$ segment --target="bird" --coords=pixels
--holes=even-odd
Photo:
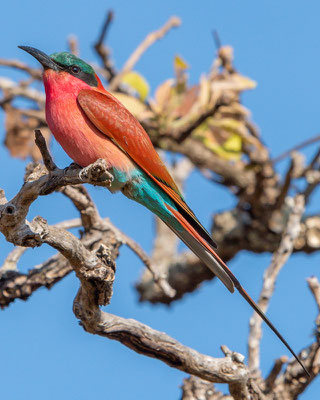
[[[310,376],[302,362],[280,333],[242,286],[238,280],[216,252],[217,245],[187,204],[179,189],[155,149],[147,133],[138,121],[126,108],[122,103],[104,88],[98,76],[90,65],[73,54],[66,52],[57,52],[49,55],[35,48],[27,46],[17,46],[38,60],[43,68],[43,80],[46,96],[46,119],[51,132],[64,150],[74,162],[82,167],[86,167],[101,158],[105,160],[113,179],[108,189],[113,193],[120,190],[126,197],[143,205],[161,219],[222,282],[232,294],[236,288],[240,294],[259,315],[287,348],[302,367],[305,373]]]

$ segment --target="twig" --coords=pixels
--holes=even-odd
[[[107,16],[104,23],[99,37],[95,45],[94,46],[96,49],[100,47],[103,43],[105,39],[109,28],[114,17],[114,13],[112,9],[107,12]]]
[[[181,24],[181,20],[177,17],[171,17],[166,23],[165,25],[158,30],[151,33],[147,35],[147,36],[140,45],[139,45],[126,62],[123,68],[114,78],[110,84],[109,89],[115,91],[120,83],[123,76],[130,71],[131,71],[142,55],[148,48],[158,40],[164,37],[172,28],[177,27]]]
[[[276,157],[271,160],[273,164],[275,164],[289,156],[293,151],[297,151],[302,149],[305,147],[315,143],[319,141],[320,139],[320,135],[317,135],[313,137],[309,139],[308,139],[288,150]]]
[[[314,276],[307,279],[308,285],[315,299],[316,303],[318,307],[318,311],[320,312],[320,284],[317,278],[317,277]]]
[[[27,300],[33,293],[33,292],[42,287],[50,288],[62,279],[72,271],[72,269],[69,263],[61,254],[57,254],[46,261],[42,264],[29,270],[26,274],[15,271],[8,271],[5,273],[0,275],[0,307],[5,308],[16,299]]]
[[[307,184],[303,191],[306,200],[306,204],[308,203],[310,198],[314,191],[318,186],[320,181],[320,148],[319,148],[313,157],[309,164],[304,170],[301,176],[304,176],[307,182]]]
[[[113,231],[120,242],[126,245],[139,257],[146,267],[151,274],[152,278],[155,283],[161,290],[166,297],[173,298],[177,292],[169,285],[166,274],[161,274],[153,260],[148,256],[139,244],[122,232],[122,231],[112,224],[110,220],[104,218],[104,224],[110,227]]]
[[[97,41],[94,45],[94,47],[102,62],[107,75],[106,79],[110,82],[116,75],[117,73],[110,59],[110,50],[104,45],[104,41],[109,28],[114,17],[114,14],[112,10],[109,10],[108,12],[99,37]]]
[[[246,383],[247,379],[247,370],[244,364],[231,354],[221,359],[214,358],[201,354],[194,350],[180,343],[166,334],[155,330],[133,319],[127,319],[103,312],[96,308],[93,313],[92,305],[88,310],[88,304],[92,303],[83,289],[80,289],[74,303],[74,310],[76,317],[80,319],[86,331],[100,335],[120,342],[138,353],[161,360],[172,367],[212,382],[226,383],[234,385],[240,382]]]
[[[219,50],[222,46],[221,40],[218,32],[215,28],[212,32],[212,34],[214,42],[215,45],[217,50]]]
[[[70,35],[68,38],[68,46],[71,53],[77,56],[79,56],[79,45],[77,37],[73,35]]]
[[[277,378],[281,371],[283,365],[287,363],[288,362],[288,358],[287,356],[283,356],[278,359],[275,362],[269,374],[265,380],[266,391],[269,392],[271,392],[272,391],[275,384]]]
[[[13,98],[14,97],[23,97],[34,101],[38,103],[40,105],[39,106],[43,107],[45,103],[45,97],[43,93],[29,87],[22,86],[11,80],[7,78],[1,78],[0,76],[0,90],[5,91],[7,97],[9,96]]]
[[[19,260],[24,253],[27,249],[28,248],[17,246],[9,253],[0,269],[0,279],[2,275],[8,271],[13,271],[17,270],[17,264]]]
[[[301,156],[301,154],[294,151],[294,152],[291,153],[291,162],[285,176],[284,182],[282,185],[280,192],[276,201],[275,208],[280,210],[285,200],[289,190],[291,186],[291,182],[293,178],[297,177],[296,175],[296,171],[299,170],[299,171],[303,169],[303,159]]]
[[[311,161],[308,167],[306,168],[310,170],[314,169],[315,165],[318,164],[319,164],[320,156],[320,147],[319,147]]]
[[[41,133],[41,131],[37,129],[36,131],[35,129],[35,142],[39,149],[41,153],[43,160],[44,163],[48,171],[51,172],[57,169],[57,167],[52,158],[48,150],[45,139]]]
[[[20,70],[26,72],[33,78],[38,80],[42,80],[42,70],[29,67],[28,65],[17,60],[9,60],[0,58],[0,65],[3,66],[12,68]]]
[[[319,341],[317,340],[301,351],[299,355],[310,372],[311,377],[307,378],[303,373],[300,366],[296,360],[290,361],[285,370],[278,378],[274,387],[270,394],[272,399],[282,398],[283,399],[298,399],[299,397],[312,382],[319,373],[320,367],[320,354]]]
[[[79,212],[81,217],[82,225],[86,232],[93,228],[97,229],[100,228],[101,230],[101,218],[97,209],[93,201],[86,188],[82,185],[75,186],[65,186],[60,189],[60,192],[70,199],[76,208]]]
[[[29,117],[38,119],[39,121],[42,125],[46,125],[47,124],[44,110],[26,109],[19,109],[19,111],[21,114],[21,115]]]
[[[300,222],[304,209],[304,197],[301,195],[297,195],[294,199],[290,198],[288,201],[291,211],[286,228],[283,234],[281,242],[278,249],[275,254],[274,254],[270,265],[265,272],[263,280],[263,286],[259,297],[258,304],[262,311],[266,312],[275,287],[275,282],[280,271],[292,253],[294,242],[298,236],[300,231]],[[254,313],[250,320],[250,331],[248,341],[248,363],[250,370],[254,373],[258,373],[260,362],[260,342],[262,334],[261,326],[262,321],[258,314]]]
[[[205,111],[198,116],[196,120],[189,122],[175,130],[167,133],[167,135],[173,136],[179,145],[181,143],[189,137],[195,129],[199,126],[208,118],[215,114],[220,107],[225,103],[219,100],[214,103],[214,104],[211,108]]]

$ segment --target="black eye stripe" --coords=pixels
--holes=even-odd
[[[66,65],[63,64],[55,60],[53,60],[63,71],[67,72],[76,77],[87,83],[87,84],[91,86],[96,87],[98,86],[98,83],[94,75],[83,71],[78,65],[74,64],[70,66]],[[71,70],[75,67],[78,69],[75,71]]]

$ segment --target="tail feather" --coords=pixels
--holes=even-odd
[[[219,263],[215,258],[213,254],[206,248],[191,234],[187,231],[180,232],[171,227],[170,227],[176,234],[204,263],[223,283],[232,294],[234,291],[234,285],[233,281],[223,267]]]
[[[217,277],[222,281],[229,291],[233,293],[235,287],[241,295],[258,314],[286,347],[301,366],[306,374],[311,376],[299,358],[284,338],[271,322],[260,308],[243,288],[238,280],[227,266],[216,253],[210,244],[206,242],[204,238],[193,227],[179,212],[167,205],[168,208],[175,216],[184,229],[183,231],[178,231],[171,226],[169,226],[192,251],[196,254]]]

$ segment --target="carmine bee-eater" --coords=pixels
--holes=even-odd
[[[309,376],[308,372],[298,357],[282,336],[244,289],[226,265],[215,252],[216,244],[186,203],[176,184],[155,150],[148,135],[137,120],[114,96],[104,89],[103,85],[91,66],[77,57],[66,52],[55,53],[50,56],[32,47],[21,46],[19,47],[29,53],[41,63],[44,69],[43,78],[46,95],[46,119],[49,127],[56,139],[75,163],[85,167],[101,158],[105,159],[113,179],[109,188],[111,192],[121,191],[127,197],[145,206],[169,226],[175,233],[210,269],[232,293],[237,289],[244,298],[268,325],[293,355]]]

